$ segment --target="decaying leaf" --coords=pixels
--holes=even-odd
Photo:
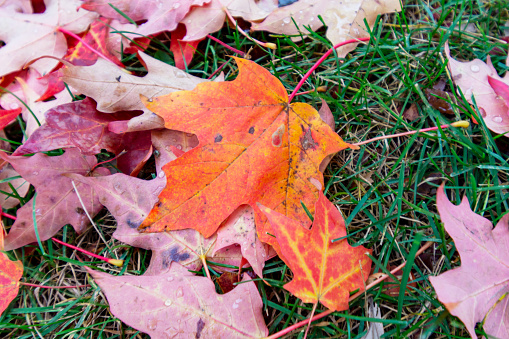
[[[262,30],[281,34],[294,35],[296,39],[300,39],[299,31],[306,35],[307,29],[303,27],[309,27],[314,31],[323,26],[322,21],[317,17],[320,15],[328,28],[326,36],[334,45],[346,40],[354,38],[370,37],[365,27],[364,20],[366,20],[371,27],[379,14],[389,13],[401,10],[400,0],[353,0],[349,1],[339,0],[310,0],[308,1],[297,1],[287,6],[281,7],[275,10],[262,22],[258,24],[253,24],[252,29],[258,31]],[[352,44],[338,49],[338,53],[339,57],[343,57],[349,52],[355,48],[356,44]]]
[[[214,283],[208,278],[195,276],[182,266],[173,263],[169,272],[159,276],[113,276],[100,272],[88,270],[107,297],[111,312],[125,323],[139,330],[148,334],[153,338],[175,337],[192,338],[256,338],[265,337],[268,333],[262,314],[262,302],[254,282],[244,282],[228,293],[220,295],[216,293]]]
[[[106,168],[98,168],[90,173],[97,161],[94,156],[83,156],[76,148],[65,151],[64,155],[52,157],[40,153],[31,157],[15,156],[8,156],[0,151],[0,157],[11,164],[18,173],[35,187],[37,193],[35,206],[33,206],[33,199],[17,210],[17,218],[5,240],[5,250],[12,250],[36,241],[33,212],[37,222],[37,229],[41,240],[47,240],[59,231],[65,224],[71,224],[78,233],[82,233],[90,222],[86,215],[85,208],[92,217],[98,213],[102,207],[97,196],[91,191],[90,187],[76,183],[77,188],[84,205],[81,204],[71,183],[71,179],[62,175],[66,173],[74,173],[98,176],[110,173]]]
[[[456,206],[448,200],[442,184],[437,193],[437,207],[447,232],[453,239],[461,258],[461,266],[443,273],[436,277],[428,277],[431,283],[435,289],[439,300],[444,304],[451,314],[456,316],[464,323],[472,338],[477,338],[475,331],[476,323],[484,321],[484,330],[488,335],[498,338],[509,338],[509,331],[507,317],[508,313],[509,273],[509,255],[507,251],[509,244],[509,213],[502,217],[494,229],[489,220],[473,212],[466,196],[462,201],[460,205]]]
[[[315,179],[323,185],[323,176],[318,167],[326,156],[351,146],[343,141],[320,117],[315,109],[304,103],[288,104],[288,94],[280,82],[265,69],[248,60],[236,58],[239,68],[239,76],[232,82],[211,82],[200,84],[192,91],[184,91],[150,99],[143,99],[148,108],[164,118],[166,128],[184,131],[197,135],[200,145],[163,167],[169,185],[161,192],[160,200],[140,227],[147,232],[195,228],[206,237],[210,237],[224,220],[240,205],[248,204],[254,209],[258,235],[261,241],[278,246],[269,234],[271,229],[264,216],[258,209],[257,202],[297,220],[304,226],[309,225],[309,220],[301,205],[302,200],[306,206],[313,206],[318,196],[318,189],[309,181]]]
[[[261,210],[268,217],[285,261],[294,274],[294,279],[283,287],[306,303],[321,303],[330,309],[338,311],[348,309],[349,292],[359,289],[363,290],[370,271],[371,261],[367,255],[372,252],[362,246],[351,247],[346,238],[333,243],[332,240],[345,237],[346,231],[344,220],[337,209],[321,192],[315,208],[313,227],[309,230],[305,229],[299,222],[261,205]]]

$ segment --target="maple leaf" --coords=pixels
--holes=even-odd
[[[198,45],[203,39],[192,41],[182,41],[186,34],[185,26],[180,24],[171,34],[170,49],[174,56],[175,67],[184,70],[191,62]]]
[[[67,44],[65,36],[56,28],[60,27],[74,33],[80,33],[86,30],[90,24],[98,15],[82,9],[76,10],[81,3],[77,0],[45,0],[46,12],[39,14],[29,14],[14,12],[8,9],[0,8],[0,39],[7,44],[0,49],[0,76],[22,69],[30,62],[40,57],[48,55],[60,58],[67,53]],[[35,69],[42,75],[48,73],[59,63],[56,59],[45,58],[36,61],[29,66]]]
[[[200,84],[192,91],[183,91],[152,99],[143,100],[149,109],[164,118],[166,128],[189,132],[197,135],[200,142],[198,146],[163,167],[166,174],[168,185],[159,196],[160,200],[140,227],[143,231],[154,232],[191,228],[196,229],[206,237],[210,237],[224,220],[240,205],[247,204],[254,208],[258,235],[261,241],[277,246],[272,237],[266,234],[271,229],[255,204],[259,202],[307,225],[309,220],[301,205],[302,200],[306,206],[313,206],[318,196],[318,189],[308,180],[315,179],[323,185],[323,176],[317,167],[327,155],[349,147],[320,117],[317,111],[307,104],[301,103],[288,104],[288,96],[282,84],[264,68],[248,60],[236,58],[239,68],[239,75],[234,81],[216,83],[212,82]]]
[[[49,109],[59,105],[67,103],[72,101],[72,97],[68,91],[64,91],[55,94],[55,100],[42,102],[38,100],[48,87],[48,79],[40,79],[37,70],[30,70],[26,73],[21,75],[20,77],[16,77],[16,81],[9,85],[8,88],[14,95],[6,93],[0,97],[0,105],[5,108],[15,109],[21,107],[23,119],[26,123],[25,133],[28,138],[39,126],[45,122],[45,118],[44,113]],[[21,99],[24,103],[20,102]]]
[[[166,31],[173,31],[190,10],[191,6],[200,6],[211,0],[167,0],[163,1],[155,0],[118,0],[114,1],[110,0],[86,0],[81,7],[90,11],[94,11],[105,17],[119,20],[122,23],[130,23],[127,19],[115,10],[110,4],[114,6],[133,21],[146,21],[137,28],[132,31],[143,35],[151,35]]]
[[[104,114],[96,110],[96,104],[88,98],[81,101],[77,101],[55,107],[46,112],[46,116],[45,123],[32,134],[25,143],[16,150],[13,155],[20,155],[53,150],[61,148],[68,148],[77,147],[84,154],[93,155],[101,152],[101,149],[105,149],[110,152],[118,153],[125,148],[122,141],[123,135],[117,134],[109,131],[108,126],[109,122],[129,118],[135,114],[129,113]]]
[[[240,284],[228,294],[218,295],[215,291],[214,283],[208,278],[195,276],[180,265],[174,263],[169,272],[159,276],[112,276],[108,274],[87,269],[107,297],[112,314],[127,324],[155,338],[170,337],[201,338],[256,338],[265,337],[268,333],[262,314],[262,302],[255,284],[251,281]]]
[[[176,262],[192,270],[199,270],[202,265],[201,255],[212,262],[238,266],[243,255],[240,250],[236,250],[225,246],[215,247],[217,241],[215,236],[206,239],[193,229],[159,233],[138,233],[137,228],[148,214],[157,200],[157,196],[164,187],[166,181],[159,177],[149,181],[139,179],[119,173],[101,177],[86,177],[76,174],[67,174],[66,176],[78,182],[90,185],[100,202],[110,211],[117,221],[117,229],[113,235],[113,237],[132,246],[142,248],[153,251],[150,264],[146,273],[150,275],[159,275],[168,271],[172,262]],[[256,272],[261,275],[263,264],[256,261],[257,257],[253,257],[250,252],[260,251],[259,247],[249,250],[252,243],[246,244],[242,247],[247,254],[246,258],[251,264],[261,268]],[[231,219],[231,224],[241,223],[247,227],[243,221],[244,215],[240,214],[236,219]],[[254,233],[254,221],[251,226]],[[262,247],[264,255],[266,250]],[[233,245],[233,241],[227,245]]]
[[[82,233],[89,222],[84,210],[85,207],[93,218],[102,208],[97,197],[88,186],[77,184],[77,188],[84,205],[81,204],[75,192],[70,179],[61,174],[68,173],[78,173],[86,176],[97,163],[95,156],[83,156],[76,148],[66,150],[63,155],[52,157],[40,153],[30,157],[7,156],[4,152],[0,152],[0,157],[11,164],[18,173],[35,187],[37,194],[35,206],[33,206],[33,199],[17,210],[17,218],[5,240],[5,249],[8,251],[38,241],[35,233],[33,213],[37,222],[37,228],[41,240],[47,240],[58,232],[60,228],[67,224],[71,224],[78,233]],[[99,176],[109,174],[107,168],[98,168],[90,174]]]
[[[254,272],[260,277],[264,276],[262,272],[265,261],[268,260],[267,253],[264,245],[257,237],[254,218],[254,211],[248,206],[240,206],[237,210],[233,212],[218,230],[216,243],[214,249],[214,253],[233,244],[237,244],[241,246],[242,255],[249,263],[253,268]]]
[[[186,25],[186,34],[183,41],[193,41],[203,39],[209,34],[221,30],[227,16],[223,8],[227,8],[231,15],[235,17],[241,17],[246,20],[251,21],[261,20],[267,16],[270,12],[268,12],[258,5],[257,1],[253,0],[213,0],[202,6],[194,7],[181,22]]]
[[[489,220],[473,212],[466,196],[457,207],[449,201],[444,191],[444,184],[437,190],[437,207],[447,233],[452,237],[461,259],[461,266],[443,273],[436,277],[428,277],[437,293],[438,298],[446,307],[452,315],[456,316],[464,323],[472,338],[477,338],[475,331],[476,322],[484,322],[484,330],[488,335],[499,338],[508,338],[509,330],[507,319],[509,284],[509,258],[507,251],[509,240],[509,213],[502,217],[494,229]]]
[[[348,244],[345,223],[337,208],[320,192],[315,208],[313,227],[309,230],[302,227],[300,223],[294,220],[263,206],[260,207],[269,220],[286,262],[294,274],[294,279],[283,287],[306,303],[321,303],[332,310],[338,311],[348,309],[349,292],[359,289],[363,290],[370,271],[371,261],[367,255],[372,252],[362,246],[353,247]],[[332,239],[345,238],[333,243]]]
[[[448,60],[448,66],[455,85],[460,88],[468,102],[473,104],[472,97],[473,96],[485,123],[488,128],[496,133],[503,134],[509,131],[509,109],[505,100],[504,101],[503,85],[509,86],[509,73],[506,74],[504,78],[499,77],[491,62],[488,54],[486,63],[478,59],[473,60],[469,62],[460,62],[451,57],[448,45],[446,45],[445,50]],[[504,135],[509,137],[509,133]]]
[[[116,154],[126,150],[126,154],[120,156],[117,161],[118,168],[125,173],[130,173],[144,157],[151,146],[150,133],[145,131],[119,134],[109,131],[109,122],[126,119],[137,115],[130,112],[120,112],[112,114],[105,114],[96,110],[96,105],[91,99],[87,98],[81,101],[77,101],[55,107],[46,112],[46,122],[32,134],[25,143],[16,150],[13,155],[21,155],[58,149],[77,147],[83,154],[90,155],[98,154],[103,149]]]
[[[7,110],[0,110],[0,129],[3,129],[17,117],[21,112],[21,108],[15,108],[17,109]]]
[[[0,252],[0,317],[13,299],[17,296],[19,288],[19,281],[23,273],[23,266],[21,261],[11,261],[5,253]],[[3,225],[0,220],[0,251],[4,251],[4,234]]]
[[[81,93],[94,99],[97,103],[97,110],[108,113],[112,113],[120,111],[128,111],[141,110],[146,113],[142,115],[127,122],[121,123],[120,128],[113,125],[109,129],[116,133],[137,130],[145,130],[163,127],[163,120],[146,109],[139,99],[140,94],[149,97],[164,95],[176,91],[193,89],[199,83],[207,81],[190,75],[174,67],[140,52],[138,55],[148,71],[147,76],[141,77],[128,74],[121,68],[105,60],[99,58],[93,66],[68,66],[63,69],[63,80]]]
[[[354,0],[350,1],[336,0],[311,0],[309,1],[298,1],[291,4],[274,10],[263,22],[253,24],[252,30],[258,31],[262,30],[276,33],[296,36],[295,40],[300,40],[300,32],[307,32],[306,26],[315,31],[325,24],[328,27],[326,35],[329,40],[335,45],[347,39],[370,37],[365,28],[364,20],[366,20],[370,27],[373,25],[378,15],[402,10],[399,0]],[[350,44],[338,49],[338,53],[339,57],[343,57],[349,52],[355,48],[357,44]],[[323,21],[318,18],[318,15],[322,17]]]

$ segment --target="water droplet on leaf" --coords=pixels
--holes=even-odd
[[[291,21],[290,17],[287,17],[283,19],[283,21],[285,24],[289,24]]]
[[[470,68],[472,72],[476,73],[479,72],[480,69],[479,66],[475,65],[472,65]]]
[[[494,116],[496,117],[493,117],[493,121],[497,123],[503,122],[501,121],[503,120],[502,117],[498,116]]]

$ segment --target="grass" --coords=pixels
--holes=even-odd
[[[384,272],[407,261],[399,282],[383,283],[371,289],[351,303],[349,312],[337,312],[313,325],[309,333],[309,338],[362,338],[368,327],[367,300],[372,299],[380,308],[386,338],[470,338],[461,321],[449,314],[437,299],[427,277],[460,266],[460,260],[454,244],[443,228],[435,206],[435,190],[441,182],[446,181],[449,198],[457,204],[466,195],[473,210],[496,223],[508,209],[508,163],[509,144],[506,137],[494,134],[480,121],[479,125],[472,124],[468,129],[453,129],[380,141],[364,146],[358,151],[342,151],[334,157],[325,174],[327,195],[340,209],[346,221],[349,243],[373,249],[374,272]],[[499,38],[509,34],[503,25],[509,21],[509,5],[506,0],[470,1],[453,0],[431,1],[409,0],[401,13],[385,16],[374,25],[371,35],[376,39],[375,44],[361,44],[343,60],[331,55],[306,82],[301,91],[327,85],[327,92],[302,95],[294,99],[319,107],[321,97],[328,103],[335,117],[337,133],[347,141],[357,142],[378,136],[435,126],[462,119],[469,120],[475,111],[455,89],[446,67],[444,45],[448,40],[452,57],[461,60],[486,59],[489,52],[499,48],[500,54],[489,54],[500,75],[509,69],[505,62],[508,47]],[[143,274],[151,258],[149,252],[125,245],[111,237],[115,227],[115,220],[106,211],[95,218],[111,250],[106,247],[93,227],[78,237],[68,225],[57,236],[65,241],[107,256],[124,258],[124,268],[114,268],[99,262],[83,263],[77,259],[87,260],[75,252],[47,241],[43,243],[45,253],[37,246],[23,248],[11,256],[22,260],[25,269],[22,282],[51,285],[80,285],[87,282],[91,287],[50,290],[22,286],[17,298],[0,318],[0,336],[24,338],[58,337],[81,338],[142,338],[147,336],[127,326],[110,314],[106,300],[92,280],[87,280],[83,265],[117,274]],[[214,36],[236,48],[250,53],[251,58],[277,76],[290,92],[305,73],[330,46],[323,29],[310,33],[308,39],[294,43],[289,37],[259,33],[254,35],[257,39],[276,43],[278,48],[273,51],[258,47],[231,28],[226,27]],[[273,259],[265,265],[264,276],[273,287],[258,283],[263,300],[265,320],[272,334],[308,317],[312,307],[289,294],[282,286],[291,279],[291,273],[281,260]],[[227,80],[236,77],[236,66],[228,57],[232,52],[208,39],[201,43],[188,72],[207,79],[222,64]],[[429,104],[425,91],[440,81],[446,82],[445,90],[450,92],[454,116],[444,116]],[[161,37],[161,44],[153,43],[148,53],[170,64],[174,61],[167,48],[168,41]],[[401,116],[413,104],[417,105],[419,118],[411,122]],[[414,259],[415,251],[427,241],[436,243],[422,255]],[[304,335],[302,328],[288,336],[298,338]],[[132,70],[140,71],[141,65],[133,63]],[[482,326],[477,326],[477,334],[483,335]],[[319,305],[317,312],[326,310]]]

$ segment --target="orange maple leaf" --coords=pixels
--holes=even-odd
[[[301,201],[307,206],[314,206],[319,191],[309,180],[313,177],[323,185],[323,176],[319,169],[320,162],[328,155],[349,147],[320,117],[317,111],[306,103],[289,104],[287,92],[281,82],[262,67],[253,62],[236,57],[240,75],[234,81],[201,83],[192,91],[182,91],[151,99],[141,98],[147,108],[164,118],[166,128],[197,134],[200,142],[198,146],[163,167],[167,180],[167,186],[159,196],[159,201],[139,229],[148,232],[194,228],[207,237],[213,235],[221,223],[241,204],[250,204],[254,209],[258,235],[262,241],[277,246],[268,223],[256,205],[257,201],[300,222],[309,228],[310,222],[301,205]]]
[[[296,221],[261,205],[261,210],[268,218],[271,224],[285,261],[294,274],[294,279],[283,287],[306,303],[315,303],[320,302],[331,310],[339,311],[348,309],[349,292],[359,289],[363,290],[371,269],[371,260],[366,254],[371,254],[371,251],[362,246],[353,247],[349,245],[346,238],[332,243],[332,240],[347,236],[344,220],[335,206],[321,193],[316,204],[313,226],[310,230],[305,229]]]
[[[21,261],[11,261],[5,253],[0,252],[0,316],[7,307],[8,307],[11,301],[17,296],[19,288],[19,281],[23,273],[23,266]],[[4,251],[4,234],[3,225],[0,220],[0,251]]]

